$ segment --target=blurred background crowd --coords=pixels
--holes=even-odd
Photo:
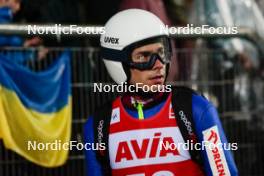
[[[132,1],[126,0],[116,0],[108,1],[104,0],[94,1],[89,1],[81,0],[77,1],[69,0],[41,0],[37,1],[31,0],[0,0],[0,24],[18,23],[23,24],[63,24],[92,25],[104,25],[107,20],[118,11],[131,8],[138,8],[150,11],[160,17],[162,21],[170,26],[185,26],[190,23],[199,26],[206,24],[212,26],[238,26],[247,27],[255,31],[263,38],[263,18],[264,4],[262,0],[233,0],[229,1],[225,0],[215,0],[211,1],[205,0],[200,1],[196,0],[139,0]],[[0,46],[17,46],[30,47],[34,46],[57,47],[99,47],[99,42],[98,38],[84,37],[79,38],[67,36],[57,36],[56,37],[34,36],[26,36],[22,37],[14,36],[8,37],[4,36],[0,36]],[[234,40],[214,40],[207,43],[207,48],[221,49],[225,50],[229,58],[235,58],[239,60],[245,69],[249,70],[260,66],[261,62],[258,55],[257,47],[250,42],[240,39]],[[175,66],[168,79],[172,81],[185,77],[179,69],[183,68],[185,63],[179,63],[175,58],[173,61]],[[175,53],[182,48],[195,48],[197,43],[187,39],[174,41]],[[42,48],[39,58],[43,58],[48,51]],[[181,57],[179,53],[175,57]]]

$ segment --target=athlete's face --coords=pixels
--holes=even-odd
[[[130,68],[131,74],[131,76],[130,83],[135,85],[137,83],[142,83],[142,85],[150,86],[155,85],[163,85],[165,81],[166,67],[159,59],[157,59],[154,65],[151,69],[147,70],[131,69]],[[143,60],[147,58],[144,58],[145,53],[158,53],[162,55],[164,51],[164,47],[163,44],[159,43],[152,43],[154,44],[150,44],[142,46],[133,50],[132,54],[132,58],[133,62],[139,62]]]

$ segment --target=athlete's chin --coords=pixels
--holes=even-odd
[[[158,77],[160,78],[153,78],[148,80],[148,85],[152,86],[155,85],[162,85],[166,82],[165,81],[163,77]]]

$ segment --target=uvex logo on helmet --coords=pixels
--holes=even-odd
[[[109,37],[105,36],[107,37],[104,37],[104,42],[107,43],[115,44],[119,44],[119,38]]]

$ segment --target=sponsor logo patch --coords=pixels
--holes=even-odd
[[[118,44],[119,44],[119,38],[109,37],[105,37],[104,40],[105,43]]]
[[[227,164],[223,149],[222,143],[220,137],[218,129],[218,128],[215,124],[215,126],[203,131],[203,140],[207,143],[206,147],[205,145],[206,151],[209,161],[212,171],[213,175],[222,176],[229,176],[230,174]]]
[[[111,124],[117,123],[120,122],[120,109],[118,108],[116,108],[112,110],[111,120]]]
[[[136,130],[131,130],[123,132],[115,133],[109,135],[109,150],[111,167],[114,169],[118,169],[137,166],[145,165],[171,163],[183,161],[190,159],[190,153],[180,148],[176,148],[164,147],[160,145],[161,143],[169,145],[171,144],[184,143],[184,140],[182,136],[178,127],[167,127],[165,128],[159,128]]]

